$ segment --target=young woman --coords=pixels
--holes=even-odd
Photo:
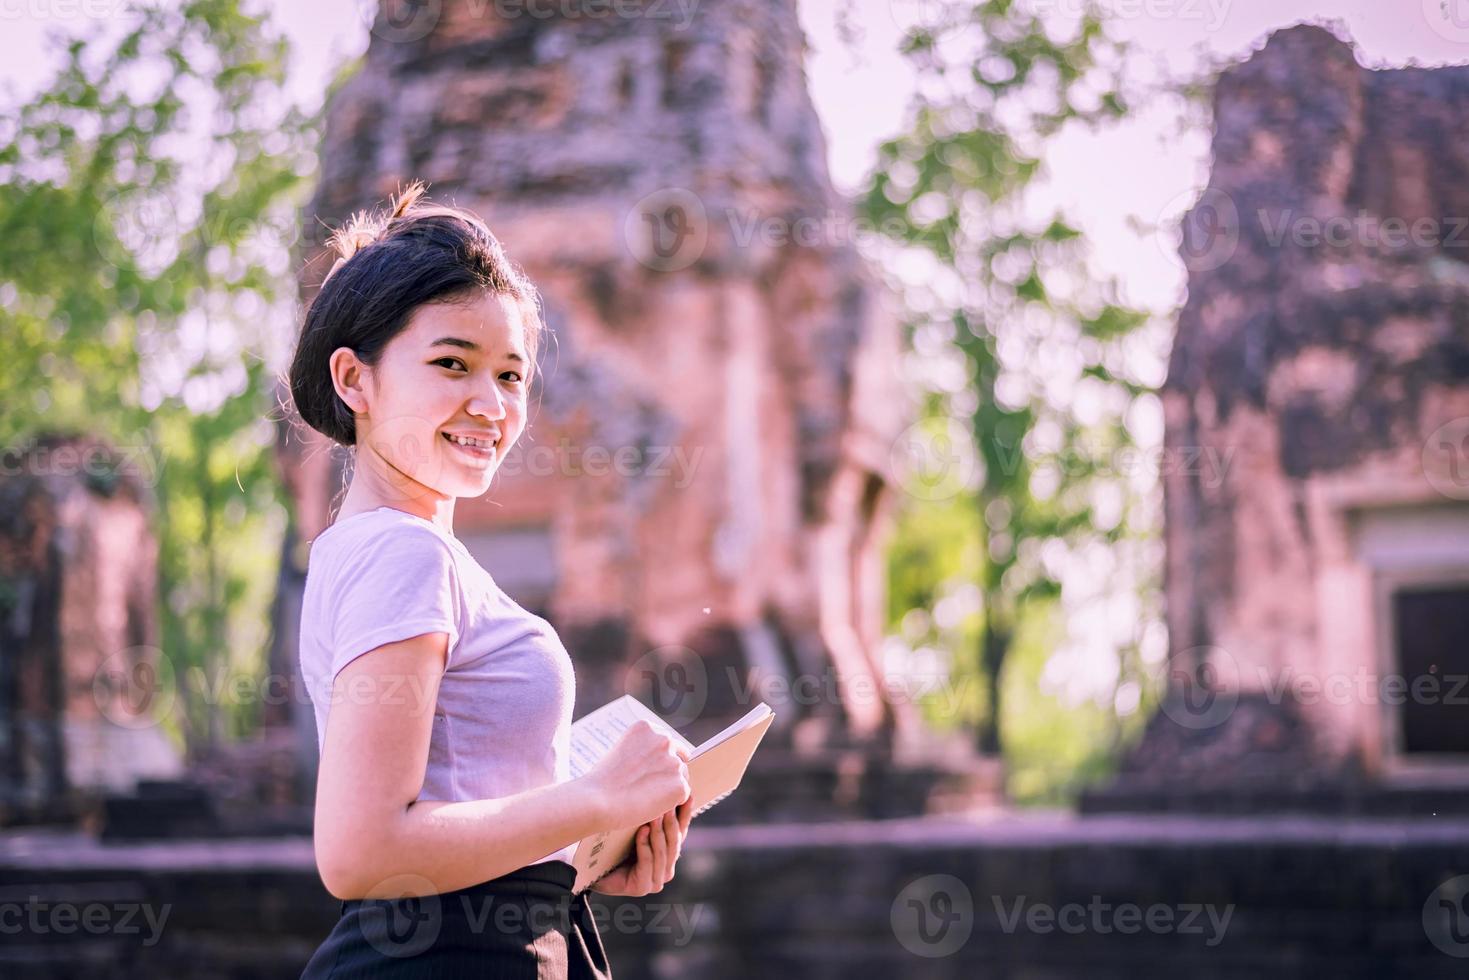
[[[340,256],[307,312],[288,381],[303,421],[355,452],[352,479],[335,521],[312,542],[301,620],[300,663],[315,712],[321,754],[313,842],[323,884],[341,902],[342,918],[307,966],[304,977],[610,977],[605,952],[583,895],[572,897],[574,844],[599,830],[640,824],[635,857],[595,885],[605,894],[639,896],[658,891],[672,877],[690,819],[687,753],[643,723],[635,727],[586,776],[570,779],[568,755],[575,686],[572,662],[551,624],[514,603],[453,535],[455,498],[485,494],[500,462],[522,433],[542,326],[537,293],[477,215],[429,203],[416,182],[383,215],[357,214],[331,239]]]

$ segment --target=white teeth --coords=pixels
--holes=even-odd
[[[492,448],[493,444],[490,441],[457,436],[445,433],[448,439],[458,444],[468,446],[486,449]]]

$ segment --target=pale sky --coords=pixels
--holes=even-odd
[[[1207,144],[1202,133],[1179,134],[1175,118],[1161,111],[1098,136],[1078,131],[1059,138],[1046,154],[1050,197],[1078,220],[1097,244],[1099,267],[1120,278],[1131,302],[1161,311],[1169,309],[1182,291],[1182,271],[1165,236],[1137,231],[1177,217],[1191,203],[1206,177]],[[1212,58],[1243,57],[1272,30],[1308,19],[1339,17],[1368,65],[1403,66],[1416,58],[1426,65],[1469,62],[1469,0],[1100,0],[1119,32],[1133,41],[1144,58],[1164,62],[1175,72],[1191,70],[1204,51]],[[898,32],[934,0],[800,0],[801,18],[811,44],[807,72],[812,95],[826,132],[833,180],[844,190],[855,189],[870,165],[876,145],[900,129],[913,86],[912,74],[894,48]],[[334,65],[363,48],[368,36],[363,12],[373,0],[260,0],[294,42],[293,88],[304,102],[318,95]],[[109,21],[127,7],[126,0],[0,0],[0,84],[25,94],[45,82],[47,64],[42,38],[49,28],[75,33]],[[1083,0],[1027,0],[1057,19],[1073,19]]]

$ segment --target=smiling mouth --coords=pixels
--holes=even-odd
[[[442,437],[452,446],[466,456],[477,461],[488,461],[495,455],[498,445],[488,445],[485,441],[476,440],[474,444],[457,441],[446,433],[441,433]]]

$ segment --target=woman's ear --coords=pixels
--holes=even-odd
[[[367,401],[364,385],[366,379],[370,372],[370,368],[359,360],[354,351],[346,347],[340,347],[333,352],[329,360],[330,373],[335,390],[344,403],[356,414],[365,414],[367,410]]]

